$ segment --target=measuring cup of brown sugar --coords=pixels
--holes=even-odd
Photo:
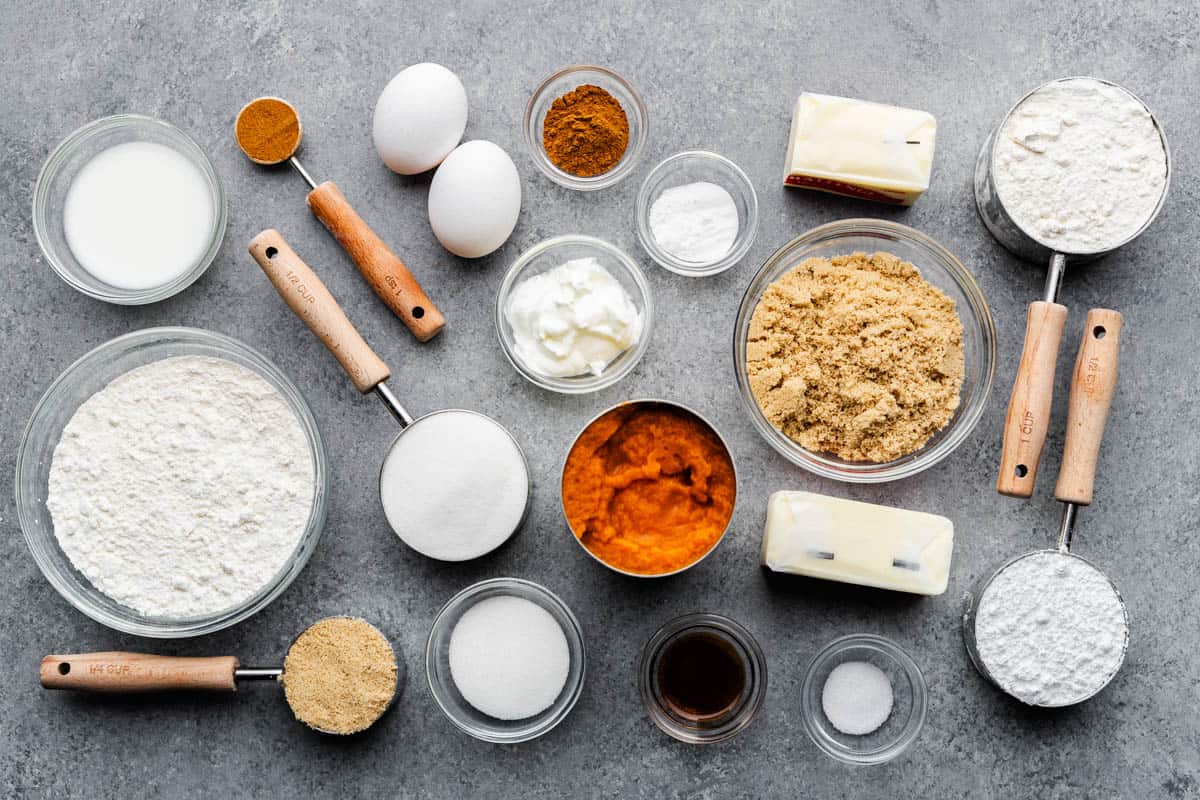
[[[46,656],[41,662],[40,677],[43,688],[114,694],[133,694],[175,691],[236,692],[240,683],[251,681],[276,681],[284,690],[285,698],[297,720],[318,732],[346,736],[367,730],[393,706],[403,683],[404,665],[384,635],[374,626],[358,617],[329,617],[310,625],[291,643],[282,667],[243,667],[236,656],[182,657],[123,652],[106,652]]]
[[[758,714],[766,691],[767,675],[765,658],[757,642],[748,630],[728,617],[709,613],[697,613],[678,617],[660,628],[645,645],[639,670],[639,685],[642,697],[652,721],[668,735],[686,743],[707,744],[731,738],[746,728]]]

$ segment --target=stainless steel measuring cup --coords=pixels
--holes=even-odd
[[[1097,458],[1116,382],[1122,316],[1118,312],[1094,308],[1088,314],[1083,340],[1075,365],[1069,400],[1068,427],[1063,460],[1055,492],[1056,498],[1064,504],[1056,548],[1030,552],[1007,561],[996,570],[969,595],[963,619],[963,632],[966,649],[977,670],[987,679],[1003,691],[1019,699],[990,672],[981,654],[976,636],[976,621],[980,603],[989,586],[1007,569],[1027,558],[1046,555],[1067,560],[1073,559],[1086,565],[1107,580],[1124,616],[1125,636],[1115,670],[1089,694],[1072,702],[1082,702],[1102,690],[1120,669],[1128,646],[1128,612],[1116,586],[1097,566],[1069,550],[1078,509],[1092,502]]]
[[[236,656],[181,657],[125,652],[97,652],[65,655],[49,655],[43,658],[40,668],[40,680],[42,688],[113,694],[134,694],[177,691],[237,692],[239,683],[265,681],[279,682],[285,673],[283,667],[243,667]],[[396,668],[396,680],[390,701],[367,726],[372,725],[394,706],[405,680],[405,663],[388,642]],[[314,730],[332,735],[349,735],[340,732],[325,730],[302,719],[297,712],[296,717]],[[289,646],[289,652],[303,634],[313,626],[309,626],[296,637]],[[386,641],[383,635],[375,626],[371,626]],[[346,617],[363,623],[361,618]]]
[[[1156,117],[1135,94],[1115,83],[1085,76],[1073,76],[1052,81],[1035,88],[1012,106],[984,143],[977,161],[974,177],[974,191],[979,214],[991,234],[1007,249],[1025,260],[1049,262],[1043,298],[1029,305],[1023,351],[1008,406],[997,489],[1001,494],[1022,498],[1031,497],[1048,428],[1059,345],[1068,309],[1057,302],[1068,261],[1078,263],[1093,260],[1112,252],[1137,237],[1154,221],[1164,204],[1171,178],[1171,158],[1165,135]],[[1138,230],[1125,240],[1106,250],[1087,252],[1073,252],[1057,250],[1017,224],[1005,208],[996,188],[994,177],[996,142],[1012,116],[1028,98],[1055,83],[1079,79],[1092,80],[1120,89],[1145,107],[1159,133],[1166,162],[1166,179],[1156,206]]]
[[[249,251],[287,304],[334,356],[360,392],[374,391],[402,428],[389,447],[388,454],[394,453],[404,436],[435,419],[443,420],[447,414],[460,414],[484,421],[509,440],[520,457],[521,473],[515,482],[524,484],[525,499],[519,514],[499,521],[505,535],[482,544],[483,548],[451,557],[431,551],[417,532],[406,529],[403,521],[388,515],[389,523],[400,539],[422,554],[440,560],[466,560],[484,555],[502,544],[521,526],[528,512],[531,494],[528,463],[515,437],[496,421],[485,415],[464,409],[444,409],[413,419],[386,384],[391,371],[363,339],[320,279],[287,243],[278,231],[269,229],[262,232],[249,243]],[[446,447],[458,446],[467,447],[459,455],[463,463],[469,463],[474,455],[467,444],[446,443]],[[381,467],[381,504],[383,472]]]

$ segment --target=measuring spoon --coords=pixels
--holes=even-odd
[[[1128,644],[1128,612],[1115,585],[1098,567],[1070,550],[1078,508],[1092,503],[1097,460],[1116,382],[1122,317],[1117,311],[1094,309],[1089,312],[1081,346],[1075,364],[1069,399],[1069,408],[1064,455],[1055,492],[1056,499],[1064,504],[1056,548],[1030,552],[1005,562],[969,598],[963,621],[966,647],[973,663],[982,675],[1008,694],[1026,702],[992,675],[980,654],[976,634],[976,622],[979,605],[988,589],[1004,571],[1018,562],[1031,557],[1062,559],[1064,566],[1072,561],[1082,563],[1105,579],[1124,617],[1125,636],[1119,656],[1111,673],[1088,694],[1072,702],[1082,702],[1102,690],[1120,669]],[[1056,608],[1055,612],[1067,615],[1072,609]]]
[[[1165,135],[1155,116],[1146,108],[1160,136],[1165,158],[1166,179],[1156,206],[1139,228],[1128,238],[1105,250],[1073,252],[1059,251],[1017,224],[1008,212],[999,196],[994,179],[995,144],[1012,116],[1028,98],[1055,83],[1082,79],[1095,81],[1120,89],[1145,107],[1144,103],[1128,89],[1109,81],[1082,76],[1053,80],[1034,89],[1015,103],[984,143],[975,168],[974,188],[978,211],[989,232],[1004,246],[1019,257],[1032,261],[1048,261],[1048,270],[1042,299],[1029,304],[1023,349],[1006,416],[997,491],[1004,495],[1021,498],[1031,498],[1048,429],[1059,346],[1068,311],[1058,300],[1068,260],[1080,263],[1096,259],[1113,251],[1133,240],[1151,225],[1164,204],[1171,177],[1171,158]]]
[[[361,273],[378,296],[404,323],[420,342],[429,341],[445,326],[445,319],[404,264],[357,213],[332,181],[317,184],[295,156],[301,142],[302,130],[298,114],[290,103],[275,97],[262,97],[247,103],[238,114],[234,130],[240,149],[254,164],[273,165],[287,161],[312,188],[306,199],[310,210],[321,221],[356,264]],[[252,119],[271,128],[269,149],[256,147],[256,142],[244,135],[244,123]]]
[[[125,652],[98,652],[93,653],[45,656],[40,665],[40,684],[47,689],[120,694],[183,691],[237,692],[239,682],[285,681],[283,667],[243,667],[236,656],[182,657]],[[396,672],[391,698],[368,723],[353,731],[336,731],[325,729],[305,718],[303,708],[297,709],[285,691],[285,697],[297,719],[317,731],[334,735],[346,735],[359,732],[371,726],[394,705],[403,683],[405,666],[388,642]],[[327,620],[320,620],[302,631],[289,646],[288,654],[309,630]],[[358,617],[328,618],[349,619],[368,625],[386,642],[386,638],[378,629]]]
[[[527,513],[531,494],[528,465],[516,439],[500,424],[486,415],[463,409],[444,409],[413,419],[387,386],[390,370],[363,339],[320,279],[296,254],[277,230],[267,229],[249,243],[249,251],[293,312],[301,319],[335,357],[361,393],[374,391],[402,428],[389,448],[380,473],[380,497],[389,523],[401,540],[425,556],[443,561],[462,561],[479,557],[499,547],[520,527]],[[457,479],[436,487],[446,509],[474,531],[468,536],[456,538],[451,526],[413,516],[403,502],[388,498],[406,492],[405,478],[432,467],[434,461],[457,470]],[[480,446],[484,440],[507,454],[511,470],[499,475],[487,471],[488,465],[480,462]],[[481,481],[490,489],[512,491],[515,502],[484,507],[477,496]],[[436,448],[430,450],[430,437],[436,438]]]

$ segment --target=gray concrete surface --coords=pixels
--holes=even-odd
[[[1200,797],[1200,637],[1195,620],[1200,407],[1195,402],[1200,191],[1196,102],[1200,25],[1186,2],[643,3],[537,2],[247,4],[13,3],[0,4],[0,332],[0,633],[0,661],[9,670],[0,693],[0,794],[63,797],[211,796],[578,797]],[[59,597],[39,573],[17,528],[10,485],[19,435],[36,400],[62,368],[94,346],[124,332],[163,324],[197,325],[238,337],[273,358],[307,395],[327,441],[334,479],[326,534],[304,573],[273,606],[231,630],[197,640],[157,643],[120,635],[88,620]],[[754,433],[734,388],[730,338],[737,303],[756,268],[781,243],[819,223],[856,215],[900,220],[941,240],[979,277],[996,319],[1001,357],[988,413],[968,442],[938,468],[891,486],[853,487],[816,479],[781,459]],[[1170,136],[1177,172],[1165,210],[1146,236],[1117,255],[1069,273],[1063,297],[1071,306],[1046,469],[1034,501],[1017,503],[993,492],[1002,417],[1019,350],[1025,304],[1041,292],[1042,267],[1018,263],[989,238],[974,211],[969,181],[977,148],[1010,103],[1044,79],[1088,73],[1126,83],[1155,109]],[[1110,304],[1126,313],[1120,382],[1100,466],[1097,502],[1082,514],[1077,547],[1114,577],[1134,619],[1129,659],[1111,687],[1086,705],[1054,714],[1023,709],[984,684],[965,656],[958,625],[964,591],[1006,557],[1049,543],[1058,514],[1051,494],[1065,416],[1066,380],[1086,308]],[[127,110],[163,117],[193,135],[210,155],[229,192],[230,222],[223,250],[205,277],[177,298],[147,308],[118,308],[87,299],[58,280],[38,255],[28,203],[39,166],[57,140],[90,119]],[[278,227],[319,272],[397,374],[393,383],[416,412],[461,403],[494,415],[517,432],[528,451],[537,490],[529,523],[508,548],[476,563],[450,567],[422,559],[394,539],[374,496],[376,469],[394,424],[374,399],[358,397],[332,360],[292,317],[245,253],[246,242],[265,226]],[[677,579],[640,583],[606,572],[580,552],[562,523],[556,487],[558,464],[578,426],[604,406],[646,394],[683,400],[705,410],[731,442],[740,466],[741,500],[730,536],[705,564]],[[44,653],[115,648],[237,654],[249,662],[272,662],[307,621],[345,611],[380,621],[411,666],[400,705],[367,736],[339,742],[302,730],[270,686],[220,698],[102,699],[43,693],[35,677]],[[435,610],[465,584],[502,574],[532,578],[560,594],[580,617],[590,650],[586,691],[570,719],[542,740],[515,747],[488,746],[460,735],[436,709],[424,680],[423,643]],[[660,309],[652,346],[637,371],[615,387],[583,398],[549,395],[524,382],[501,357],[490,309],[505,266],[539,239],[573,231],[603,236],[634,254],[646,269]],[[449,257],[431,236],[424,209],[428,178],[400,179],[383,168],[370,143],[370,115],[379,89],[403,65],[437,60],[461,74],[471,102],[467,137],[492,139],[511,152],[523,178],[524,208],[513,238],[495,255],[473,263]],[[947,514],[959,533],[949,592],[927,600],[813,584],[769,585],[755,563],[767,494],[788,487]],[[888,101],[934,112],[941,127],[930,193],[908,212],[779,187],[791,106],[802,89]],[[739,739],[706,750],[662,736],[642,712],[633,671],[643,641],[672,615],[699,610],[728,613],[757,633],[770,662],[765,712]],[[886,634],[909,650],[926,672],[931,698],[927,725],[911,752],[887,767],[854,769],[830,761],[801,731],[798,692],[805,663],[829,639],[858,630]],[[374,297],[340,250],[304,207],[304,185],[293,173],[252,168],[234,147],[231,121],[244,100],[267,92],[294,99],[305,121],[304,163],[319,177],[336,179],[365,217],[404,255],[451,320],[443,337],[421,347]],[[763,224],[749,258],[722,277],[691,281],[654,268],[635,242],[632,205],[640,180],[660,157],[697,146],[726,154],[749,172],[759,192]],[[527,95],[547,73],[576,61],[610,65],[642,90],[653,122],[645,159],[630,181],[594,195],[571,193],[539,176],[524,148],[520,126]]]

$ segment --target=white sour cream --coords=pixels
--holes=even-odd
[[[630,296],[613,275],[592,256],[572,260],[552,269],[519,282],[512,290],[504,307],[504,315],[513,332],[516,356],[531,370],[547,377],[568,377],[589,374],[598,375],[623,352],[635,344],[641,336],[644,320]]]

